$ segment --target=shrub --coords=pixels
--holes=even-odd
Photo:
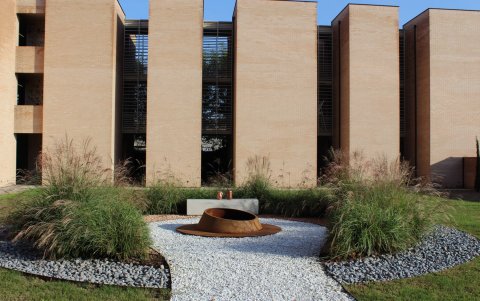
[[[266,157],[257,157],[249,158],[247,165],[248,177],[244,184],[234,191],[237,196],[245,198],[255,198],[259,199],[260,205],[260,212],[263,214],[278,214],[287,217],[318,217],[323,216],[328,205],[333,199],[332,189],[326,188],[298,189],[281,189],[273,187],[271,183],[271,172],[269,159]]]
[[[243,198],[257,198],[263,204],[269,197],[270,193],[273,188],[269,181],[263,177],[251,177],[242,185],[236,189],[234,191],[235,196]]]
[[[344,258],[370,255],[384,253],[390,253],[408,248],[418,242],[423,235],[429,228],[431,221],[417,195],[408,191],[407,189],[390,184],[381,184],[370,186],[360,186],[349,192],[346,199],[337,203],[330,215],[330,255],[335,258]]]
[[[14,227],[16,235],[14,240],[27,240],[32,242],[36,248],[43,250],[47,258],[73,258],[77,257],[90,258],[111,258],[116,259],[141,258],[145,257],[150,244],[148,228],[143,220],[141,213],[129,203],[105,191],[97,190],[91,193],[97,197],[79,202],[64,200],[51,201],[50,199],[38,198],[27,203],[11,215],[9,221]]]
[[[279,214],[288,217],[292,217],[323,216],[328,205],[332,201],[334,196],[331,189],[327,188],[320,188],[300,190],[277,189],[273,187],[270,181],[270,164],[268,158],[256,156],[248,160],[247,165],[248,176],[245,182],[239,187],[233,189],[234,198],[255,198],[259,199],[260,207],[260,213],[265,214]],[[205,188],[180,188],[172,175],[168,180],[159,181],[154,185],[146,190],[145,195],[146,208],[145,213],[150,214],[186,214],[186,199],[214,199],[218,190],[226,190],[217,187]]]
[[[169,182],[158,182],[153,186],[149,188],[146,192],[147,205],[147,209],[146,213],[151,214],[179,214],[179,205],[183,198],[180,188],[173,183]]]
[[[277,214],[289,217],[296,217],[323,216],[328,205],[333,200],[334,195],[330,189],[326,188],[318,188],[306,190],[292,190],[272,188],[268,182],[257,179],[233,190],[234,198],[258,198],[260,203],[260,214]],[[159,182],[145,191],[146,214],[186,214],[186,199],[215,199],[218,189],[214,188],[180,188],[172,182]]]
[[[324,216],[326,210],[329,205],[334,199],[334,195],[331,189],[325,188],[316,188],[314,189],[292,190],[270,189],[263,202],[261,202],[261,209],[262,213],[277,214],[287,217],[320,217]]]
[[[216,189],[200,188],[180,188],[174,181],[160,181],[148,188],[145,193],[146,203],[146,208],[145,213],[154,215],[159,214],[186,214],[186,199],[209,199],[216,198]]]
[[[234,190],[234,196],[242,198],[258,198],[260,205],[260,213],[265,214],[278,214],[287,217],[319,217],[324,215],[325,210],[333,199],[333,194],[330,188],[295,189],[282,189],[276,188],[271,184],[270,167],[270,163],[268,158],[259,156],[248,159],[247,165],[248,177],[244,184]]]

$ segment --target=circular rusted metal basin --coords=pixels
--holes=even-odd
[[[265,224],[261,224],[257,216],[248,212],[234,209],[220,208],[212,208],[204,211],[204,212],[198,224],[190,225],[185,225],[177,228],[177,231],[184,234],[211,237],[246,237],[271,235],[280,232],[281,228],[273,225]]]

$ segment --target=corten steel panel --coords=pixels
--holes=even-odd
[[[15,75],[15,61],[17,40],[18,24],[16,14],[16,4],[15,0],[2,0],[0,3],[0,144],[2,147],[0,158],[0,187],[15,184],[16,170],[16,142],[14,134],[14,109],[16,102],[17,83]]]
[[[43,106],[24,105],[22,106],[15,106],[15,134],[42,134],[43,114]]]
[[[43,147],[44,151],[51,149],[57,142],[64,140],[66,136],[78,145],[87,139],[91,139],[91,145],[96,147],[98,155],[101,156],[105,168],[113,168],[115,157],[115,136],[117,93],[117,55],[117,22],[123,22],[124,16],[115,0],[48,0],[46,8],[44,95],[43,128],[44,132]]]
[[[17,13],[28,14],[44,14],[45,12],[45,0],[16,0],[17,8]]]
[[[480,84],[480,11],[463,11],[431,9],[408,23],[409,27],[417,26],[417,68],[429,68],[428,80],[417,75],[416,85],[408,88],[416,89],[418,94],[426,96],[417,98],[417,152],[424,152],[423,156],[417,155],[416,161],[419,175],[426,177],[430,176],[433,181],[441,183],[444,187],[453,188],[463,187],[463,157],[472,157],[476,155],[475,142],[475,137],[480,135]],[[423,51],[419,43],[422,38],[428,40],[422,43],[429,45]],[[421,118],[425,118],[424,123],[428,121],[429,126],[421,127],[418,123],[422,122]],[[430,34],[426,37],[418,35],[418,31],[424,31]],[[419,56],[418,51],[424,52],[423,57]],[[407,47],[414,47],[411,43]]]
[[[349,5],[332,23],[334,33],[334,77],[336,81],[334,91],[336,114],[335,146],[340,147],[346,155],[359,151],[368,159],[383,157],[393,160],[398,158],[400,149],[400,107],[399,46],[398,7],[363,5]]]
[[[316,3],[262,0],[237,0],[235,16],[236,38],[235,44],[236,60],[235,64],[234,137],[234,172],[236,184],[242,184],[248,176],[247,161],[256,157],[268,157],[271,165],[271,176],[275,186],[284,187],[311,186],[316,185],[317,149],[317,26]]]
[[[40,73],[44,73],[44,47],[26,46],[20,46],[16,48],[16,73],[34,73],[38,74]]]
[[[463,158],[463,177],[464,185],[463,185],[465,189],[475,189],[475,184],[477,173],[477,157],[467,157]]]
[[[202,103],[202,52],[203,30],[203,0],[157,0],[150,2],[149,38],[148,96],[147,103],[147,152],[146,175],[148,184],[167,177],[175,177],[183,186],[196,187],[201,185],[201,133]]]

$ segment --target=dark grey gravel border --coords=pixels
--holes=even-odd
[[[88,283],[104,285],[112,285],[129,287],[150,288],[169,288],[170,282],[170,270],[163,265],[159,268],[148,266],[122,263],[106,260],[84,260],[80,259],[51,261],[42,259],[41,254],[24,245],[19,245],[13,244],[7,241],[0,241],[0,267],[34,275],[62,280]]]
[[[419,245],[394,255],[384,255],[345,262],[328,262],[324,263],[326,272],[335,279],[341,283],[350,284],[374,281],[384,281],[407,278],[423,275],[429,273],[441,271],[467,262],[480,255],[480,240],[473,236],[461,231],[443,226],[436,226],[434,230],[428,235],[424,239]]]

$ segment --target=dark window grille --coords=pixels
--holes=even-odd
[[[123,87],[124,92],[122,110],[122,133],[141,134],[146,132],[147,102],[147,81],[148,59],[148,20],[127,20],[125,25],[124,44]]]
[[[318,29],[318,101],[318,134],[321,136],[331,136],[333,131],[333,102],[332,85],[333,73],[332,40],[332,29],[328,26],[319,26]]]
[[[233,124],[233,42],[233,26],[231,22],[204,22],[203,52],[203,80],[202,113],[202,130],[203,134],[232,134]]]

